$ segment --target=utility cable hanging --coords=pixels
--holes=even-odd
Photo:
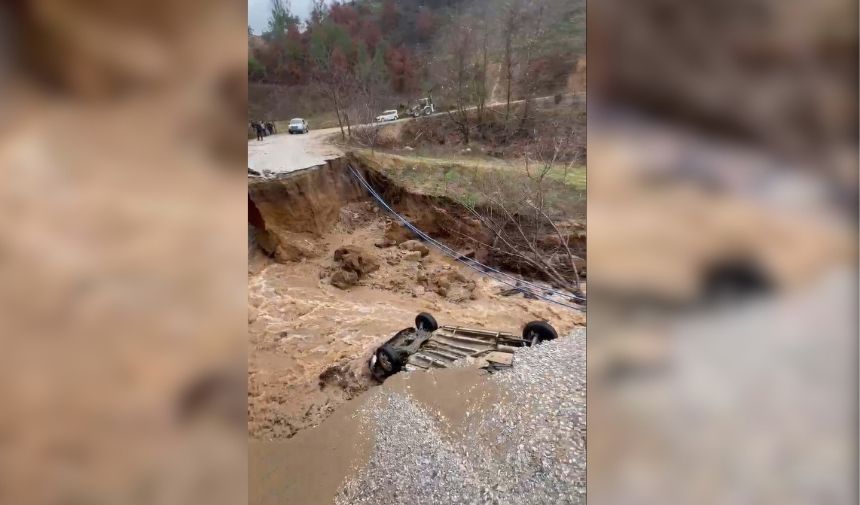
[[[346,165],[353,177],[369,192],[376,202],[400,221],[404,226],[426,242],[434,246],[448,256],[463,263],[472,269],[499,282],[522,292],[555,304],[579,311],[585,311],[584,307],[566,302],[570,300],[577,300],[586,301],[583,297],[549,288],[518,278],[482,263],[474,259],[465,257],[446,245],[437,241],[416,227],[387,204],[384,200],[361,175],[358,171],[349,164]],[[562,298],[562,301],[555,298]]]

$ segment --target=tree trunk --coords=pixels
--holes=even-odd
[[[345,137],[343,122],[341,117],[340,106],[338,96],[335,91],[332,95],[335,108],[336,115],[342,138],[346,138]]]
[[[511,105],[512,66],[511,42],[509,33],[505,42],[505,68],[506,90],[506,101],[505,118],[504,123],[506,131],[510,115]]]
[[[347,127],[347,132],[349,137],[351,138],[351,126],[349,118],[349,114],[347,110],[346,112],[345,110],[344,115]]]
[[[488,38],[489,36],[485,19],[483,27],[484,31],[482,43],[482,55],[481,70],[479,74],[480,81],[478,89],[479,89],[479,100],[477,106],[477,119],[479,131],[483,131],[484,117],[484,111],[487,98],[487,81],[488,59]]]
[[[530,111],[530,105],[531,101],[530,94],[530,89],[526,97],[524,103],[522,116],[518,127],[518,131],[524,131],[525,127]]]

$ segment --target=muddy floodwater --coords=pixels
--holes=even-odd
[[[407,242],[412,238],[398,232],[396,224],[347,180],[337,164],[330,164],[316,173],[293,175],[290,180],[259,182],[250,190],[256,229],[252,229],[249,268],[249,435],[256,440],[287,439],[302,430],[319,424],[349,399],[376,385],[367,371],[367,361],[374,350],[397,331],[413,325],[416,313],[431,312],[440,324],[452,324],[519,333],[527,321],[548,320],[563,336],[585,321],[585,314],[545,302],[499,294],[506,286],[480,274],[433,249],[415,251]],[[368,267],[358,278],[343,280],[338,270],[344,260],[335,261],[336,250]]]

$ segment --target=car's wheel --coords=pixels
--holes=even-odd
[[[549,340],[557,339],[558,335],[555,329],[545,321],[534,321],[529,323],[524,327],[522,335],[524,340],[530,343],[527,345],[534,345]]]
[[[402,351],[385,345],[376,350],[376,365],[382,373],[382,377],[387,377],[396,373],[402,369]]]
[[[422,312],[416,316],[415,323],[416,329],[432,332],[438,330],[438,325],[435,319],[431,314]]]

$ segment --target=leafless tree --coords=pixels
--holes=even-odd
[[[348,97],[352,89],[350,85],[354,84],[347,78],[343,72],[335,72],[327,69],[326,67],[321,66],[313,72],[312,81],[317,88],[329,102],[336,115],[342,138],[346,138],[345,126],[349,129],[348,117],[345,113],[345,106],[348,102]]]
[[[532,72],[532,65],[539,42],[542,41],[544,33],[544,14],[545,12],[543,3],[537,2],[536,5],[532,5],[529,14],[529,20],[533,26],[524,44],[523,70],[521,78],[522,88],[524,95],[524,101],[523,110],[518,127],[521,131],[525,126],[529,117],[531,101],[533,97],[536,79]]]
[[[481,127],[484,123],[486,103],[488,99],[488,90],[487,85],[490,51],[490,30],[486,3],[482,3],[480,8],[476,14],[477,19],[475,25],[480,32],[478,36],[479,44],[479,54],[474,75],[474,91],[475,89],[477,124]]]
[[[474,84],[473,72],[474,44],[474,37],[473,28],[465,18],[461,17],[458,23],[454,26],[449,40],[451,57],[449,61],[449,68],[447,73],[448,87],[453,93],[453,107],[448,112],[448,117],[462,137],[464,143],[468,144],[470,140],[471,124],[469,110],[473,103],[473,93],[471,88]]]
[[[510,0],[503,10],[503,14],[501,18],[500,29],[502,36],[503,53],[502,58],[502,70],[504,78],[506,103],[505,112],[505,123],[506,129],[510,118],[512,97],[512,87],[514,80],[514,67],[515,63],[514,50],[514,41],[518,35],[521,21],[523,7],[522,0]]]
[[[382,101],[389,96],[386,92],[387,88],[387,82],[384,65],[380,57],[372,59],[367,58],[358,62],[354,67],[351,75],[353,82],[354,93],[352,102],[347,111],[361,126],[357,127],[349,136],[360,145],[369,146],[374,153],[377,146],[377,142],[382,126],[375,121],[375,117],[382,108]]]
[[[492,47],[486,5],[484,7],[457,15],[447,29],[447,33],[439,39],[442,41],[436,52],[445,55],[437,60],[436,74],[440,78],[445,95],[450,107],[446,114],[466,145],[471,141],[473,128],[484,124],[489,90],[487,83]]]
[[[571,135],[562,135],[552,139],[553,147],[549,155],[538,155],[533,159],[527,156],[520,173],[502,170],[476,171],[474,187],[480,197],[472,201],[461,201],[486,230],[488,238],[485,242],[476,237],[463,237],[498,257],[501,264],[540,274],[555,286],[574,292],[580,289],[580,267],[585,261],[575,253],[571,240],[574,234],[566,215],[555,206],[549,187],[550,178],[564,179],[578,163],[578,155],[568,156],[573,139]],[[565,157],[570,159],[566,162],[560,162]],[[541,153],[539,149],[531,152]]]

